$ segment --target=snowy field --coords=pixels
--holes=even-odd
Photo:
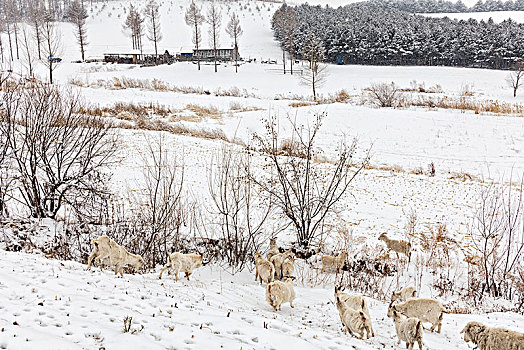
[[[343,334],[334,300],[332,288],[314,288],[296,287],[295,308],[291,309],[288,304],[283,305],[281,312],[274,313],[265,300],[265,291],[248,272],[232,276],[219,268],[207,267],[195,271],[190,281],[174,282],[173,277],[166,274],[159,281],[157,272],[139,275],[127,275],[123,278],[117,278],[109,271],[85,272],[85,266],[74,262],[51,260],[35,255],[0,251],[0,294],[2,301],[0,308],[0,349],[39,349],[43,350],[68,349],[242,349],[390,349],[397,348],[393,324],[387,316],[387,305],[369,298],[368,303],[376,336],[367,340],[359,340]],[[466,323],[473,320],[492,326],[501,326],[515,330],[522,330],[523,317],[512,313],[492,313],[488,315],[444,315],[441,335],[424,331],[424,349],[470,349],[459,333]],[[128,316],[132,317],[131,333],[134,329],[137,334],[123,333],[123,319]]]
[[[326,113],[318,143],[327,159],[334,156],[339,138],[344,135],[359,138],[358,158],[371,147],[373,169],[365,169],[351,186],[349,195],[340,203],[337,218],[349,225],[359,246],[354,247],[356,255],[360,248],[384,246],[375,239],[385,230],[394,238],[403,238],[407,210],[417,211],[420,229],[445,222],[451,237],[468,249],[467,231],[473,217],[479,192],[487,185],[481,180],[514,181],[524,173],[524,118],[513,115],[493,115],[432,108],[377,108],[361,103],[335,103],[294,108],[291,104],[311,94],[298,75],[280,74],[282,53],[270,30],[270,17],[281,4],[250,1],[221,3],[224,25],[228,14],[238,12],[244,32],[239,44],[242,58],[256,58],[257,62],[242,64],[236,74],[232,65],[221,64],[216,75],[211,65],[203,65],[201,72],[191,62],[144,68],[128,65],[71,63],[81,57],[70,24],[61,23],[64,62],[55,71],[58,84],[78,90],[90,106],[111,106],[116,103],[157,104],[180,110],[180,114],[194,117],[186,107],[191,104],[219,110],[219,117],[184,120],[180,123],[195,129],[220,129],[231,139],[236,137],[249,143],[253,133],[264,131],[261,119],[276,115],[283,135],[290,130],[287,117],[307,126],[316,113]],[[299,283],[295,285],[297,297],[294,310],[286,303],[280,312],[274,314],[264,299],[265,289],[253,281],[254,277],[250,271],[232,275],[221,267],[208,265],[195,271],[191,281],[174,282],[172,274],[158,280],[159,266],[147,273],[115,278],[111,271],[84,271],[86,266],[76,262],[47,259],[38,254],[12,253],[0,250],[0,349],[288,349],[397,349],[393,323],[386,315],[387,303],[368,298],[376,337],[362,341],[343,334],[333,295],[333,280],[313,288]],[[373,82],[394,82],[402,88],[409,88],[414,82],[427,88],[439,85],[444,95],[458,96],[467,89],[478,100],[495,100],[524,104],[524,92],[514,99],[505,81],[508,71],[442,67],[328,66],[328,78],[319,93],[325,96],[346,90],[356,102]],[[106,52],[131,50],[131,39],[121,30],[130,2],[142,7],[146,2],[125,0],[89,6],[87,57],[101,57]],[[208,174],[214,154],[225,144],[221,141],[164,133],[170,152],[184,161],[186,188],[203,203],[209,203]],[[524,332],[524,316],[511,313],[479,313],[444,315],[442,334],[424,333],[426,349],[472,349],[458,333],[469,320]],[[158,133],[139,130],[118,130],[123,141],[119,155],[122,160],[113,170],[112,188],[122,199],[140,186],[143,156],[147,139],[154,140]],[[161,1],[161,24],[164,37],[159,51],[169,50],[172,54],[191,46],[191,32],[182,19],[189,0],[171,1]],[[115,79],[156,80],[176,86],[198,88],[210,94],[190,94],[142,89],[110,89],[99,87]],[[448,14],[451,18],[504,19],[524,20],[522,12]],[[426,268],[421,296],[437,298],[445,304],[460,302],[439,296],[431,286],[433,275]],[[413,264],[389,288],[412,284],[415,273]],[[410,171],[420,168],[426,171],[429,163],[434,163],[437,176],[415,175]],[[123,318],[131,315],[136,334],[122,333]],[[246,97],[214,96],[217,90],[237,89]],[[278,239],[284,246],[294,239],[294,231],[286,230]],[[459,277],[464,278],[463,255],[457,254],[455,262]],[[349,2],[340,0],[318,1],[313,4],[338,6]],[[422,247],[415,241],[414,259],[422,259],[425,253]],[[230,38],[221,31],[221,46],[230,47]],[[470,180],[454,179],[458,172],[475,176]],[[151,53],[154,46],[144,37],[145,52]],[[24,70],[22,61],[16,61],[12,69]],[[278,60],[278,65],[261,64],[266,59]],[[202,31],[206,47],[208,28],[204,26]],[[43,79],[47,74],[40,64],[37,68]],[[196,1],[205,11],[208,2]],[[85,87],[79,87],[71,81],[80,81]]]

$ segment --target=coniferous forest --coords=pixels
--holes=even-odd
[[[326,61],[342,64],[405,65],[438,65],[503,69],[512,67],[524,54],[524,25],[511,20],[495,23],[491,19],[487,21],[471,19],[467,20],[453,20],[449,18],[431,18],[394,9],[390,9],[369,2],[352,4],[337,8],[303,5],[291,8],[286,5],[282,7],[280,13],[285,13],[294,30],[289,31],[289,26],[275,25],[275,16],[273,20],[273,28],[276,38],[282,43],[286,50],[299,58],[310,37],[313,33],[324,44]]]

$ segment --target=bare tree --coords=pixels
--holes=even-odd
[[[237,73],[238,71],[238,60],[239,56],[238,41],[239,38],[243,33],[238,16],[234,13],[231,16],[230,20],[227,25],[226,29],[226,33],[230,36],[233,41],[234,47],[235,70]]]
[[[144,20],[140,14],[140,12],[136,11],[134,5],[130,4],[129,12],[124,23],[124,29],[131,32],[132,43],[133,49],[137,49],[142,51],[142,38],[144,34],[143,31],[143,24]]]
[[[3,64],[5,59],[4,54],[4,49],[2,37],[4,35],[2,34],[6,32],[6,27],[4,18],[3,14],[3,10],[0,6],[0,48],[1,64]]]
[[[75,35],[80,48],[82,62],[85,60],[85,48],[88,44],[87,39],[87,35],[86,20],[88,17],[87,12],[82,4],[78,0],[74,0],[70,5],[68,13],[69,19],[73,24],[75,28]]]
[[[217,71],[217,61],[218,51],[217,51],[219,43],[220,29],[222,17],[221,19],[221,13],[216,2],[212,0],[211,4],[208,10],[207,22],[210,26],[209,31],[209,41],[214,53],[214,67],[216,73]]]
[[[282,55],[283,69],[283,73],[286,74],[286,42],[283,37],[285,24],[284,22],[283,7],[274,12],[271,22],[275,35],[280,42],[281,43]]]
[[[205,17],[201,14],[200,10],[195,4],[193,0],[190,5],[185,14],[185,21],[187,25],[191,26],[193,31],[193,35],[192,40],[194,44],[197,51],[198,52],[201,41],[201,34],[200,25],[205,21]],[[197,62],[198,70],[200,70],[200,58],[197,53]]]
[[[6,7],[6,17],[8,28],[8,35],[12,31],[14,35],[15,40],[16,56],[18,60],[20,58],[19,54],[18,33],[19,29],[20,13],[17,2],[14,0],[7,0]]]
[[[157,44],[162,40],[162,36],[160,24],[160,19],[159,6],[154,0],[150,0],[147,5],[145,9],[145,15],[148,21],[148,39],[154,43],[155,51],[155,56],[158,60],[158,51]]]
[[[524,183],[524,178],[520,185],[519,192],[515,193],[511,182],[507,185],[501,185],[491,184],[480,192],[478,208],[470,231],[474,247],[480,258],[480,270],[483,281],[480,293],[487,293],[493,296],[511,299],[513,295],[510,277],[514,275],[519,267],[519,262],[524,252],[524,196],[522,192]]]
[[[12,35],[12,24],[7,10],[7,6],[5,6],[2,10],[2,21],[4,25],[5,32],[7,33],[8,37],[10,60],[10,62],[12,62],[14,58],[13,54]]]
[[[7,204],[7,198],[10,192],[11,186],[14,180],[14,175],[13,177],[10,161],[10,154],[6,136],[2,133],[0,133],[0,218],[8,217],[9,215]],[[3,86],[9,77],[9,74],[6,74],[3,69],[3,63],[0,66],[0,91],[7,90],[7,86]],[[0,102],[0,116],[2,115],[4,108],[3,102]]]
[[[108,180],[101,175],[106,174],[108,166],[114,162],[113,156],[117,148],[118,142],[116,135],[107,123],[98,117],[86,116],[80,113],[83,109],[80,97],[70,91],[52,85],[38,83],[10,85],[2,96],[4,121],[0,125],[0,131],[8,146],[13,165],[13,171],[16,175],[20,200],[29,210],[32,217],[43,218],[47,217],[54,218],[64,206],[74,210],[82,211],[82,207],[75,207],[84,203],[82,199],[97,194]]]
[[[297,236],[297,242],[306,249],[319,235],[326,218],[331,213],[335,212],[336,205],[348,191],[352,182],[368,162],[370,152],[355,168],[353,165],[357,143],[356,139],[349,145],[342,140],[339,145],[336,159],[330,164],[318,162],[317,158],[319,151],[316,146],[316,140],[325,114],[319,114],[311,126],[305,129],[290,120],[292,131],[291,139],[283,143],[274,117],[265,122],[266,135],[255,134],[254,138],[258,145],[260,151],[267,155],[269,173],[264,176],[253,175],[252,178],[275,204],[283,216],[287,218],[295,228]]]
[[[182,159],[171,153],[164,137],[160,136],[153,142],[147,139],[147,149],[143,157],[143,175],[144,185],[135,201],[141,205],[136,209],[136,214],[142,228],[142,242],[139,248],[144,255],[149,266],[154,266],[159,263],[167,262],[167,256],[171,251],[171,247],[180,236],[180,229],[185,223],[185,213],[183,199],[184,167]]]
[[[37,45],[38,59],[41,60],[41,49],[43,41],[42,32],[42,26],[44,11],[42,4],[39,0],[33,0],[31,3],[29,10],[30,10],[29,15],[29,24],[33,27],[34,35],[35,40]]]
[[[313,33],[309,38],[308,42],[304,48],[302,55],[309,63],[302,77],[303,83],[311,87],[315,102],[317,98],[316,91],[318,87],[325,83],[326,75],[327,71],[326,70],[327,66],[321,62],[325,60],[324,48],[322,44]]]
[[[283,4],[274,14],[272,20],[272,26],[278,39],[280,40],[283,51],[283,61],[285,61],[285,54],[286,48],[290,58],[290,73],[293,74],[294,53],[295,37],[295,32],[298,22],[295,12],[292,7],[288,6],[287,4]],[[284,75],[286,71],[285,68],[285,62],[284,63]]]
[[[22,47],[24,62],[29,77],[35,77],[33,72],[35,59],[33,56],[33,47],[30,34],[27,31],[27,27],[23,25],[22,30]]]
[[[516,97],[519,87],[524,84],[524,62],[518,62],[513,68],[512,72],[510,73],[506,79],[507,85],[513,89],[513,96]]]
[[[43,47],[43,52],[44,56],[43,61],[44,65],[47,67],[49,74],[49,80],[52,85],[53,83],[53,72],[58,66],[61,60],[59,56],[62,50],[61,35],[57,26],[53,13],[49,12],[45,12],[43,19],[42,27]]]
[[[263,234],[266,230],[265,225],[273,210],[272,200],[266,201],[258,195],[256,185],[250,177],[252,158],[248,151],[235,151],[230,147],[224,146],[220,152],[214,156],[211,163],[217,166],[212,166],[208,172],[209,191],[212,199],[213,207],[212,212],[217,218],[217,224],[219,235],[223,242],[225,259],[229,266],[236,270],[241,271],[251,259],[254,254],[269,237]]]

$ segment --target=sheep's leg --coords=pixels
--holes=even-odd
[[[441,328],[442,324],[440,320],[439,320],[438,324],[437,333],[441,334],[439,333],[441,333]],[[441,316],[442,318],[442,315]]]
[[[290,301],[290,307],[293,308],[294,308],[293,301]]]
[[[123,278],[123,264],[121,263],[117,263],[116,267],[115,268],[115,276],[118,272]]]
[[[185,272],[185,275],[188,281],[191,279],[189,278],[191,274],[191,272]]]
[[[418,340],[419,350],[422,350],[422,340],[420,339]]]
[[[432,325],[430,329],[430,332],[434,332],[434,331],[438,324],[438,322],[433,324]]]
[[[354,335],[350,328],[346,326],[346,329],[350,336],[354,336]]]
[[[87,270],[90,270],[92,265],[92,259],[96,257],[97,249],[93,249],[89,257],[88,258],[88,263]]]
[[[165,270],[170,268],[172,266],[169,263],[165,265],[161,270],[159,275],[159,279],[163,278],[162,277],[162,275]]]
[[[258,267],[256,265],[255,270],[255,283],[258,279],[259,275],[258,271]]]
[[[408,350],[412,350],[414,345],[414,343],[408,343],[410,344],[406,343],[406,347]]]

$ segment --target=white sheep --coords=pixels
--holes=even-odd
[[[433,299],[419,298],[409,298],[406,302],[394,305],[392,301],[388,309],[388,313],[391,312],[396,311],[408,317],[415,317],[419,319],[423,322],[429,322],[433,324],[429,331],[433,332],[437,326],[437,333],[441,332],[441,324],[443,313],[449,313],[442,305],[439,301]]]
[[[192,273],[194,268],[201,267],[203,260],[201,255],[197,254],[184,254],[179,252],[175,252],[168,255],[168,260],[165,266],[160,271],[159,279],[161,279],[163,272],[167,269],[171,268],[175,275],[175,280],[178,281],[178,275],[180,272],[184,272],[187,279],[189,282],[189,278]]]
[[[395,325],[395,328],[398,339],[398,345],[402,341],[406,342],[406,349],[413,349],[415,342],[418,342],[419,349],[421,350],[422,348],[423,329],[420,319],[412,317],[408,318],[404,318],[396,311],[389,308],[387,316],[392,317]]]
[[[93,245],[93,248],[88,259],[88,264],[87,269],[90,270],[92,265],[93,259],[99,264],[101,265],[104,261],[110,257],[112,249],[115,249],[118,245],[116,242],[107,236],[104,235],[90,241],[91,245]]]
[[[411,245],[408,241],[391,239],[387,237],[386,233],[382,233],[377,239],[382,241],[386,244],[387,248],[396,252],[398,259],[399,255],[399,254],[403,254],[407,256],[408,257],[408,261],[410,261],[411,255]]]
[[[286,251],[286,252],[273,255],[269,261],[272,263],[275,269],[275,278],[278,279],[282,279],[282,263],[288,258],[294,255],[290,249]]]
[[[282,263],[281,267],[282,273],[282,277],[285,278],[283,279],[292,277],[294,272],[294,266],[295,258],[291,256],[289,258]]]
[[[391,301],[399,301],[403,302],[410,298],[415,297],[416,297],[416,288],[412,286],[408,286],[396,292],[393,292],[391,299]]]
[[[141,268],[145,265],[145,262],[141,256],[139,255],[128,252],[123,246],[119,246],[114,250],[113,250],[109,258],[110,264],[115,266],[115,275],[119,273],[123,278],[123,267],[127,265],[131,265],[137,270]]]
[[[370,332],[372,337],[375,336],[368,306],[364,296],[360,295],[351,295],[347,293],[343,292],[343,288],[335,286],[335,290],[334,294],[336,302],[341,302],[345,304],[350,308],[357,311],[362,311],[366,318],[365,324],[366,326],[367,338],[370,338]],[[342,315],[340,313],[341,310],[339,308],[339,315],[342,319]]]
[[[94,247],[88,259],[88,269],[91,269],[93,258],[98,264],[107,263],[112,266],[115,266],[115,274],[120,274],[123,278],[123,267],[127,265],[131,265],[137,270],[144,266],[145,262],[140,255],[129,253],[124,247],[119,245],[113,240],[107,236],[101,236],[92,240],[91,243]]]
[[[464,342],[471,342],[477,345],[479,350],[524,350],[524,334],[521,333],[500,328],[490,328],[476,321],[473,321],[468,323],[460,333],[464,333]]]
[[[267,253],[267,260],[270,261],[272,256],[279,254],[279,250],[277,244],[276,238],[271,238],[270,241],[270,248],[268,252]]]
[[[272,263],[264,258],[260,252],[256,252],[254,256],[255,262],[255,268],[256,272],[255,277],[255,281],[260,280],[260,284],[265,283],[269,283],[273,281],[275,276],[275,269]]]
[[[289,302],[291,307],[294,308],[293,301],[295,298],[295,292],[293,286],[293,278],[286,278],[284,282],[280,281],[274,281],[268,284],[266,288],[266,300],[271,307],[273,308],[274,312],[281,309],[281,305],[285,302]]]
[[[344,326],[344,332],[348,331],[350,335],[359,334],[361,339],[364,339],[364,334],[365,332],[369,338],[369,329],[367,325],[367,318],[362,310],[356,310],[349,307],[346,303],[342,301],[340,296],[336,296],[336,306],[339,312],[340,318]]]
[[[322,264],[322,268],[321,271],[324,272],[329,269],[335,269],[337,273],[342,269],[347,258],[347,252],[343,252],[337,257],[330,256],[328,255],[322,256],[321,260]]]

